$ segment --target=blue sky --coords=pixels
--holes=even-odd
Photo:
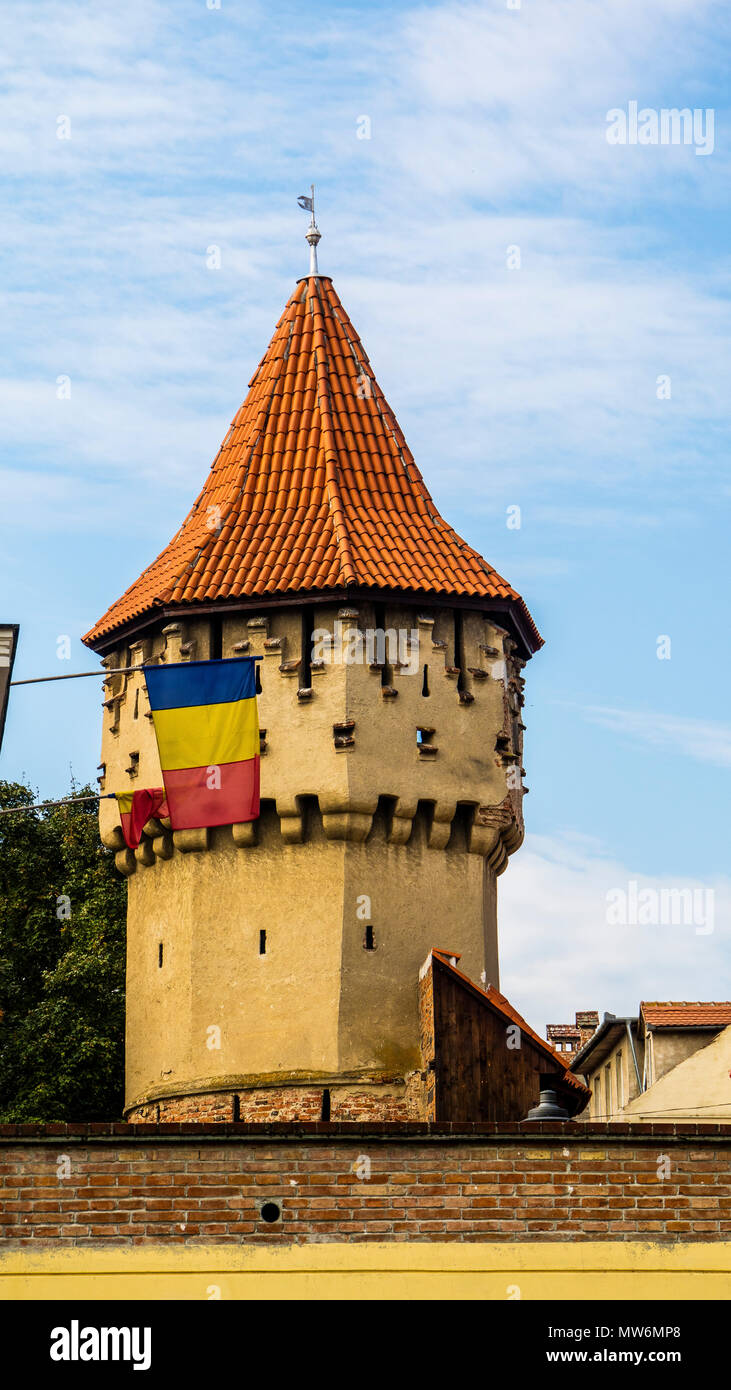
[[[524,595],[547,642],[527,669],[527,841],[500,882],[502,986],[535,1023],[568,1018],[577,1007],[633,1011],[640,997],[713,998],[729,993],[728,787],[731,753],[728,623],[729,381],[731,374],[728,99],[731,11],[703,0],[525,0],[517,11],[505,3],[324,5],[167,3],[35,3],[19,6],[4,46],[0,162],[4,170],[2,367],[2,618],[22,623],[16,676],[58,672],[57,637],[72,637],[74,670],[94,664],[77,639],[175,532],[210,465],[307,255],[296,196],[317,183],[321,271],[331,274],[442,512]],[[70,776],[94,780],[99,753],[99,691],[92,681],[17,690],[11,703],[0,775],[29,778],[42,795],[64,794]],[[605,893],[634,879],[650,885],[714,888],[715,930],[702,936],[691,927],[608,928]],[[715,147],[607,144],[607,111],[639,106],[713,110]],[[521,506],[521,529],[507,528],[507,508]],[[670,376],[671,399],[657,399],[658,377]],[[657,660],[658,637],[670,637],[670,660]],[[507,247],[520,247],[520,269],[507,268]],[[208,247],[220,247],[220,269],[207,268]],[[70,378],[70,399],[57,399],[59,377]]]

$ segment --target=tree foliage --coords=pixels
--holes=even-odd
[[[26,808],[0,817],[0,1122],[120,1119],[123,1105],[126,882],[115,872],[113,854],[99,842],[97,802],[91,801],[32,811],[33,791],[19,783],[0,782],[0,807]],[[89,795],[89,787],[73,789],[71,795]]]

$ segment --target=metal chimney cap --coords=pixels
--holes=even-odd
[[[558,1102],[557,1093],[551,1089],[541,1089],[539,1105],[531,1109],[526,1116],[526,1120],[570,1120],[569,1114]]]

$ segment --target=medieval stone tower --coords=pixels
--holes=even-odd
[[[126,1115],[130,1119],[419,1119],[422,1090],[417,997],[419,969],[433,946],[458,953],[468,976],[497,983],[496,879],[522,838],[522,668],[541,640],[520,596],[440,517],[331,280],[315,273],[298,282],[199,496],[174,539],[84,638],[109,668],[260,654],[261,816],[257,822],[173,833],[166,822],[150,821],[136,853],[125,848],[114,801],[101,801],[101,835],[129,880]],[[106,677],[101,789],[114,791],[162,784],[144,677],[134,672]]]

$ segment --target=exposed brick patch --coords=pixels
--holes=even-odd
[[[581,1125],[536,1125],[319,1124],[315,1122],[225,1125],[209,1124],[0,1126],[0,1248],[170,1243],[280,1243],[330,1240],[575,1241],[652,1239],[666,1243],[728,1239],[731,1228],[731,1125]],[[282,1203],[284,1218],[273,1227],[260,1219],[261,1203],[273,1199]],[[668,1177],[657,1175],[660,1155],[670,1158]]]
[[[325,1086],[286,1086],[219,1092],[165,1099],[133,1108],[128,1114],[129,1123],[204,1122],[288,1123],[297,1122],[319,1122],[322,1118]],[[334,1122],[377,1122],[406,1121],[420,1117],[421,1086],[406,1083],[389,1090],[384,1087],[361,1089],[350,1086],[329,1086],[330,1119]]]

